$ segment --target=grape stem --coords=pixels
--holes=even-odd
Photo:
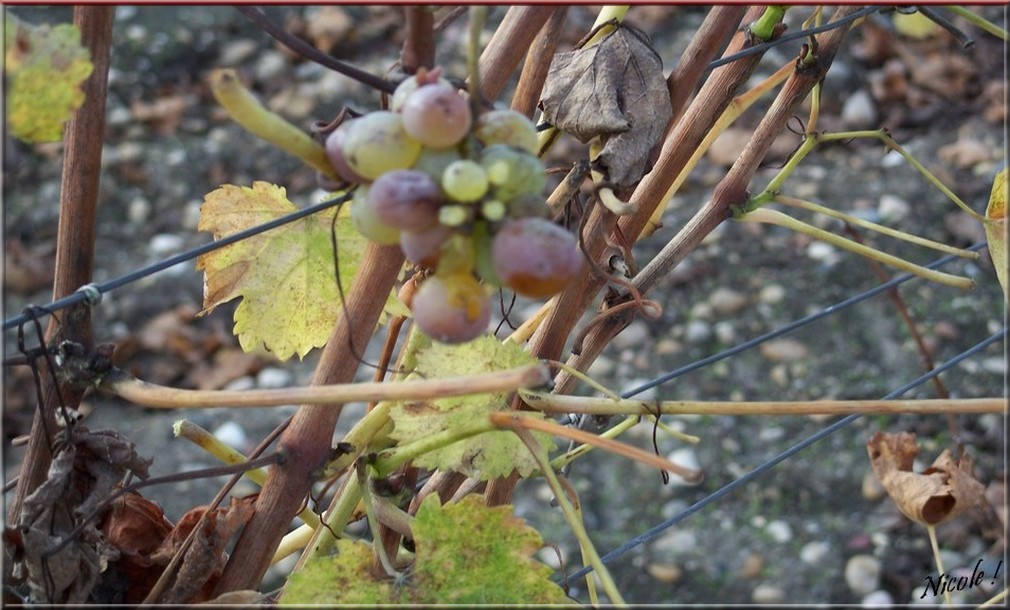
[[[264,107],[240,81],[235,71],[230,69],[219,69],[211,73],[211,86],[214,97],[222,105],[232,118],[244,128],[288,153],[293,155],[331,179],[340,180],[339,176],[330,164],[323,147],[312,139],[308,134],[294,126],[278,115]]]

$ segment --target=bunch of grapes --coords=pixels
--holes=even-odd
[[[487,287],[504,286],[527,297],[542,298],[556,294],[580,269],[582,260],[573,235],[544,217],[547,211],[543,196],[546,180],[543,164],[537,156],[537,129],[523,114],[510,110],[491,110],[474,117],[468,100],[435,70],[419,72],[399,85],[392,98],[390,110],[373,112],[344,122],[326,138],[326,152],[336,172],[347,182],[358,185],[351,203],[351,217],[358,231],[374,242],[385,245],[399,244],[406,258],[418,267],[434,270],[419,286],[409,304],[420,330],[439,341],[457,343],[471,340],[486,331],[492,313]]]

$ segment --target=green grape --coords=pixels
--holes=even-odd
[[[472,114],[467,99],[460,95],[452,86],[434,84],[419,87],[407,97],[401,110],[404,128],[411,136],[422,144],[434,148],[442,148],[458,144],[467,135],[472,123]]]
[[[535,125],[524,115],[517,111],[509,109],[501,109],[487,112],[481,115],[477,120],[474,131],[475,137],[486,146],[498,144],[504,144],[520,148],[534,154],[538,152],[538,137]]]
[[[492,222],[498,222],[505,218],[508,208],[503,202],[493,199],[485,201],[481,204],[481,216],[485,219]]]
[[[358,232],[371,241],[381,245],[392,245],[400,242],[400,230],[385,223],[379,219],[368,199],[369,186],[363,184],[355,192],[351,204],[351,220]]]
[[[547,183],[543,165],[539,158],[519,148],[499,144],[490,146],[482,151],[480,163],[485,168],[491,187],[493,198],[507,202],[523,194],[541,195]]]
[[[473,202],[479,200],[487,192],[489,184],[485,169],[478,163],[469,159],[456,161],[447,166],[441,178],[441,183],[443,191],[448,198],[460,202]]]
[[[487,222],[479,221],[474,226],[471,240],[473,251],[473,261],[474,271],[485,283],[496,287],[502,285],[502,281],[495,270],[492,259],[492,252],[493,236]]]
[[[438,211],[438,222],[443,225],[449,227],[460,227],[473,218],[471,206],[455,205],[444,205]]]
[[[454,147],[437,149],[426,147],[422,147],[420,155],[413,165],[413,169],[427,173],[437,181],[441,181],[446,168],[452,163],[461,159],[459,151]]]
[[[470,273],[450,273],[448,274],[437,274],[426,279],[418,288],[411,301],[411,309],[416,323],[422,332],[434,339],[446,343],[462,343],[477,338],[487,330],[491,312],[490,301],[485,290]]]
[[[376,111],[355,119],[350,125],[343,141],[343,152],[347,162],[351,169],[366,180],[374,180],[388,171],[408,168],[412,166],[420,154],[421,144],[404,130],[402,116],[389,111]]]

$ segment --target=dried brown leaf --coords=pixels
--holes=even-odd
[[[634,185],[646,171],[650,152],[664,132],[672,113],[666,82],[662,72],[662,61],[644,34],[627,26],[621,26],[597,45],[555,55],[545,83],[541,103],[545,118],[560,129],[571,134],[584,143],[599,135],[605,146],[597,162],[608,180],[622,186]]]
[[[898,507],[907,517],[924,525],[933,526],[956,517],[973,506],[983,494],[984,486],[972,476],[973,461],[964,454],[956,464],[953,460],[949,450],[945,450],[923,473],[912,473],[912,465],[919,450],[914,434],[902,433],[896,435],[877,433],[866,444],[873,469],[879,480]]]
[[[170,586],[165,589],[158,601],[163,604],[198,603],[208,600],[223,570],[227,557],[225,550],[230,539],[251,517],[254,509],[255,495],[240,499],[232,498],[228,507],[210,510],[205,520],[200,519],[208,512],[206,506],[196,507],[185,514],[152,557],[154,561],[165,564],[181,549],[183,543],[193,530],[198,527],[193,543],[188,547]]]

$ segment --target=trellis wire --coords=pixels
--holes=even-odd
[[[628,551],[654,538],[659,534],[732,491],[756,478],[807,447],[825,438],[857,420],[862,414],[851,414],[839,420],[764,462],[753,470],[727,484],[679,513],[602,556],[601,561],[606,564]],[[885,395],[882,400],[893,399],[918,386],[976,354],[990,345],[1005,338],[1005,328],[905,385]],[[587,566],[560,580],[560,584],[567,584],[586,575],[593,570],[592,566]]]
[[[196,257],[322,211],[346,201],[348,195],[340,195],[289,214],[178,254],[119,277],[99,284],[89,284],[80,288],[72,294],[52,302],[44,306],[31,306],[32,310],[38,313],[50,314],[85,300],[93,305],[98,304],[103,294]],[[21,314],[5,321],[3,327],[5,331],[31,320],[27,314]]]

